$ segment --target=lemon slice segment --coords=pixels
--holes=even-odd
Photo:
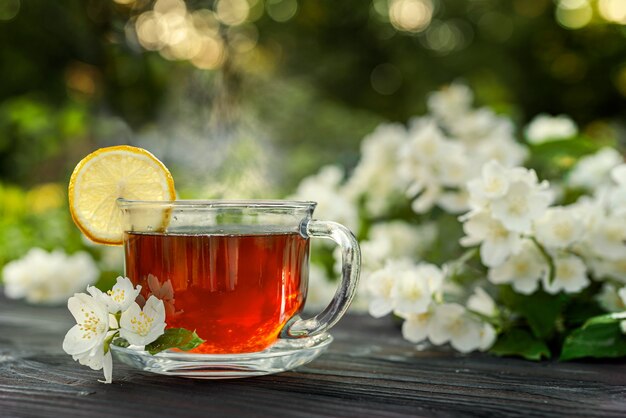
[[[175,200],[175,190],[173,178],[165,165],[145,149],[124,145],[98,149],[84,158],[78,163],[71,176],[68,189],[70,213],[77,227],[91,240],[98,243],[112,245],[121,245],[123,240],[122,213],[115,202],[119,198],[134,200]]]

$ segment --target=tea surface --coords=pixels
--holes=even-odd
[[[150,233],[126,233],[126,274],[134,283],[142,286],[142,296],[146,298],[153,294],[165,302],[167,327],[183,327],[195,331],[207,342],[193,351],[203,353],[239,353],[260,351],[273,343],[286,322],[302,308],[307,293],[309,241],[296,233],[281,233],[245,235],[151,234]]]

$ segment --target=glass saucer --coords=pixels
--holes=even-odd
[[[308,363],[313,360],[326,350],[334,338],[327,333],[312,337],[299,339],[281,339],[264,351],[252,353],[232,354],[200,354],[166,350],[153,356],[140,349],[131,347],[125,348],[111,345],[114,357],[120,361],[137,369],[159,374],[201,379],[221,379],[250,377],[278,373],[292,369]]]

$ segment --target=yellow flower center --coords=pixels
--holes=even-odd
[[[133,330],[135,333],[141,336],[146,336],[149,332],[154,321],[154,318],[150,317],[143,312],[141,312],[137,317],[133,317],[130,322],[131,322]]]
[[[79,329],[83,332],[82,337],[84,339],[91,339],[103,331],[104,325],[98,318],[93,311],[86,311],[85,308],[81,308],[81,310],[84,314],[84,319],[79,325]]]
[[[115,290],[111,290],[107,291],[107,293],[115,302],[120,303],[124,301],[125,299],[125,290],[121,289],[117,289]]]
[[[561,240],[567,241],[571,239],[572,237],[573,232],[571,227],[569,223],[563,222],[559,222],[554,225],[553,230],[555,236]]]

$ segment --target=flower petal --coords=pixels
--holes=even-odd
[[[86,334],[81,330],[80,325],[77,324],[70,329],[65,336],[62,347],[67,354],[76,355],[90,351],[94,347],[98,344],[98,338],[86,338],[87,335],[94,335],[92,334]]]
[[[112,357],[110,349],[104,356],[103,359],[102,363],[102,367],[105,379],[106,380],[98,380],[99,382],[107,384],[111,384],[112,382]]]

